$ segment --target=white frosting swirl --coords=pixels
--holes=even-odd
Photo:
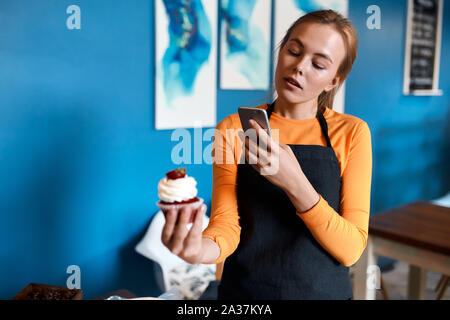
[[[179,202],[188,200],[197,196],[198,191],[196,187],[197,183],[195,179],[186,175],[184,178],[174,179],[169,179],[166,177],[160,180],[158,187],[158,195],[160,199],[166,202]]]

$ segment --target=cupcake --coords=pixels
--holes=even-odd
[[[204,200],[198,197],[197,196],[198,191],[196,187],[197,183],[195,179],[187,175],[185,168],[180,168],[167,172],[165,177],[161,179],[158,185],[158,195],[160,199],[156,204],[165,213],[171,209],[174,209],[178,212],[182,207],[187,206],[191,207],[193,209],[193,213],[201,206]],[[189,222],[193,222],[195,214],[192,214]]]

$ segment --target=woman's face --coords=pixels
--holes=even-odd
[[[345,56],[345,46],[341,35],[331,27],[326,25],[317,23],[306,22],[297,26],[293,31],[287,43],[280,50],[275,75],[275,85],[279,98],[290,104],[297,104],[316,99],[324,90],[329,91],[339,84],[339,78],[335,76],[339,67]],[[300,87],[291,84],[289,78],[297,81]]]

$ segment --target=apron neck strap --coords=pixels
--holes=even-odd
[[[328,147],[332,148],[331,143],[328,133],[328,128],[327,123],[323,114],[319,109],[317,113],[318,115],[318,119],[323,133],[325,137],[327,143],[327,147]],[[275,102],[271,103],[273,104],[269,104],[269,106],[267,110],[267,115],[269,119],[269,121],[272,113],[273,113],[274,109]]]

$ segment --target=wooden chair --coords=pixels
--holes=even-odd
[[[436,298],[436,300],[441,300],[448,286],[450,277],[447,275],[442,275],[440,280],[435,289],[435,292],[438,292]],[[449,207],[450,207],[450,193],[449,191],[446,195],[440,198],[433,201],[432,202],[438,205]]]
[[[449,283],[450,277],[450,276],[444,275],[443,274],[440,280],[435,289],[435,292],[437,292],[436,299],[437,300],[441,300],[446,291],[447,288]]]

